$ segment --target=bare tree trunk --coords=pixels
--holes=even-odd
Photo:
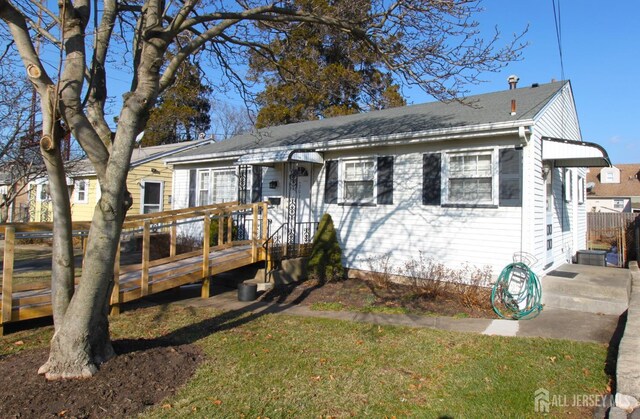
[[[49,361],[39,369],[39,373],[45,373],[47,379],[90,377],[97,371],[97,366],[115,355],[110,341],[107,314],[109,292],[112,288],[113,262],[119,239],[123,217],[122,213],[114,214],[103,205],[101,200],[94,213],[86,251],[82,278],[74,296],[52,340]]]
[[[59,328],[59,323],[67,309],[73,295],[75,272],[72,238],[71,207],[60,146],[63,132],[58,121],[52,123],[52,115],[48,112],[43,112],[43,136],[41,142],[41,150],[47,171],[48,176],[49,192],[52,200],[53,216],[52,271],[51,291],[52,299],[52,308],[55,328]]]

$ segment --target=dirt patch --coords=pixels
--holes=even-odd
[[[482,318],[493,318],[497,317],[492,308],[490,301],[490,289],[483,289],[479,291],[482,296],[480,304],[469,304],[464,302],[460,294],[443,290],[436,295],[428,295],[418,292],[410,286],[392,283],[381,286],[372,281],[350,278],[350,279],[322,284],[312,281],[280,286],[273,289],[263,295],[262,300],[286,304],[299,304],[319,307],[323,305],[327,307],[343,308],[349,310],[380,312],[404,312],[414,314],[467,317]]]
[[[175,392],[194,372],[203,359],[203,355],[199,348],[193,345],[169,346],[154,346],[153,342],[143,341],[116,341],[113,346],[120,355],[101,366],[100,372],[91,379],[49,382],[35,372],[47,360],[48,350],[27,350],[0,360],[0,388],[4,389],[0,394],[0,417],[72,417],[76,418],[97,417],[131,417]]]

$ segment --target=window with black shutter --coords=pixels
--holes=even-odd
[[[252,175],[251,198],[251,202],[253,203],[262,201],[262,166],[252,166]]]
[[[522,205],[522,149],[501,149],[499,156],[499,205],[507,207],[518,207]]]
[[[189,172],[189,190],[188,203],[188,207],[195,207],[196,205],[196,198],[197,176],[197,170],[192,168]]]
[[[393,156],[386,156],[382,157],[378,157],[377,162],[377,204],[382,205],[388,205],[393,204],[393,180],[394,158]]]
[[[338,204],[338,185],[339,181],[338,176],[338,161],[334,160],[329,160],[325,162],[325,185],[324,202],[328,204]]]
[[[423,154],[423,177],[422,200],[423,205],[441,205],[441,153]]]

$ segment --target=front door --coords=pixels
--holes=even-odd
[[[548,173],[545,179],[546,209],[545,225],[546,229],[546,261],[545,268],[550,266],[554,263],[553,256],[553,205],[554,207],[553,199],[553,168],[548,167]]]

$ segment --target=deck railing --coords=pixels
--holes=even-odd
[[[121,275],[140,271],[135,287],[138,299],[150,293],[150,270],[155,267],[201,256],[201,274],[194,275],[192,268],[182,267],[185,272],[190,269],[189,277],[196,281],[203,280],[202,297],[208,297],[210,292],[211,252],[244,245],[250,252],[249,264],[266,259],[263,244],[268,236],[267,203],[241,204],[227,203],[147,214],[128,216],[124,222],[114,267],[114,288],[110,299],[113,315],[118,313],[125,294],[121,288]],[[4,236],[5,241],[3,265],[0,331],[5,323],[26,318],[41,317],[51,314],[50,297],[46,307],[32,308],[27,317],[15,312],[14,301],[16,292],[50,289],[50,280],[29,284],[14,284],[15,239],[44,238],[52,237],[52,223],[16,223],[0,225],[0,236]],[[82,242],[83,253],[86,249],[86,243],[90,222],[74,222],[72,226],[74,236],[79,237]],[[216,231],[211,225],[217,223],[217,235],[214,239],[211,234]],[[128,263],[122,263],[121,253],[128,258]],[[130,247],[124,251],[122,245]]]

